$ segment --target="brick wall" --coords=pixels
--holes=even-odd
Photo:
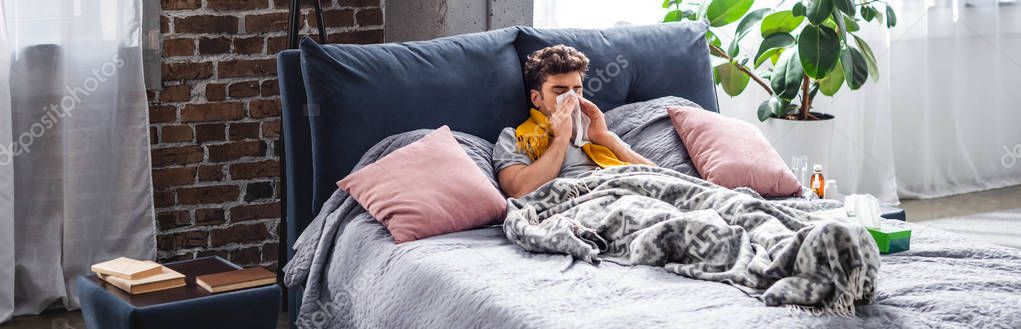
[[[280,240],[277,231],[281,210],[280,203],[279,164],[280,108],[274,54],[286,48],[287,0],[161,0],[161,31],[163,46],[162,89],[149,92],[150,127],[154,196],[156,210],[158,257],[161,261],[188,259],[209,255],[218,255],[242,265],[259,264],[275,268]],[[377,43],[383,40],[382,0],[323,0],[328,37],[330,43]],[[314,33],[314,15],[303,15],[304,33]]]

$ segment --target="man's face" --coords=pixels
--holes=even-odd
[[[531,90],[530,94],[533,105],[548,117],[556,108],[556,97],[571,90],[581,96],[583,92],[582,77],[581,72],[570,72],[561,74],[547,75],[545,80],[541,87],[541,91]]]

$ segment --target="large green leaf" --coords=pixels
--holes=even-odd
[[[848,15],[840,14],[842,15],[844,19],[844,23],[846,27],[846,31],[849,32],[856,32],[860,30],[860,26],[857,22],[852,16]]]
[[[812,24],[820,24],[829,17],[833,10],[833,0],[800,0],[806,9],[806,16]]]
[[[832,96],[837,93],[842,86],[844,82],[845,78],[843,72],[842,65],[837,64],[830,73],[824,79],[818,79],[819,89],[824,95],[828,96]]]
[[[806,14],[806,9],[804,5],[800,2],[798,2],[793,5],[792,10],[791,10],[793,15],[799,17],[804,17]]]
[[[825,26],[807,25],[802,31],[798,39],[798,45],[800,60],[806,74],[810,77],[817,79],[824,77],[831,71],[836,64],[840,53],[840,43],[836,32],[832,29]]]
[[[736,96],[742,93],[748,84],[750,79],[748,75],[738,69],[735,63],[729,62],[716,67],[716,75],[724,90],[729,96]]]
[[[756,59],[755,63],[755,68],[758,68],[763,63],[767,60],[771,60],[771,63],[776,64],[780,56],[786,48],[773,48],[763,53]]]
[[[713,45],[717,47],[721,47],[722,49],[722,43],[720,39],[711,31],[707,31],[705,36],[708,42]]]
[[[778,97],[773,96],[766,100],[761,103],[758,108],[757,114],[759,121],[765,121],[775,112],[779,112],[783,107],[782,101]]]
[[[683,18],[683,12],[680,10],[671,10],[664,16],[663,21],[664,22],[674,22],[681,21]]]
[[[886,6],[886,20],[887,18],[886,24],[887,28],[891,28],[895,26],[897,22],[897,18],[895,13],[891,6],[888,3]]]
[[[788,47],[795,44],[796,40],[794,37],[787,33],[780,32],[772,34],[765,38],[760,45],[759,49],[754,57],[755,68],[759,66],[767,59],[777,53],[780,49]]]
[[[750,12],[742,18],[740,22],[737,27],[735,34],[735,40],[741,40],[752,28],[756,24],[760,22],[771,10],[770,8],[764,8]]]
[[[731,58],[735,58],[739,55],[740,51],[740,46],[739,41],[735,39],[731,43],[729,47],[727,52],[728,54]]]
[[[720,27],[732,23],[736,21],[746,14],[755,0],[712,0],[709,5],[706,12],[706,17],[712,27]]]
[[[797,50],[792,51],[785,51],[778,62],[771,77],[771,86],[774,91],[775,95],[782,99],[787,100],[793,99],[798,93],[804,73]]]
[[[761,25],[761,35],[765,38],[776,33],[789,33],[801,25],[804,20],[804,16],[795,16],[789,9],[784,11],[780,11],[770,14],[763,19]]]
[[[857,36],[852,34],[858,47],[861,51],[866,62],[869,74],[873,81],[878,81],[879,76],[879,72],[877,60],[870,46],[861,38]]]
[[[852,16],[855,15],[855,7],[852,0],[830,0],[833,2],[833,6],[838,10]]]
[[[841,49],[840,60],[847,84],[850,89],[855,90],[859,89],[864,84],[868,77],[868,71],[867,64],[863,55],[856,49],[850,46]]]

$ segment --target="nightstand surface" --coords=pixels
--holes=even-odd
[[[143,307],[203,297],[213,295],[195,284],[195,276],[236,270],[243,268],[237,265],[216,256],[210,256],[191,260],[187,260],[169,263],[163,265],[186,276],[186,286],[182,287],[142,294],[132,295],[106,282],[94,275],[90,275],[85,278],[105,289],[109,293],[134,307]]]
[[[129,294],[93,275],[77,277],[76,286],[86,327],[108,329],[215,329],[226,328],[271,329],[276,327],[282,295],[280,284],[275,284],[214,294],[209,293],[195,284],[195,276],[240,269],[241,267],[214,256],[163,264],[167,267],[186,275],[186,286],[160,291],[134,295]]]

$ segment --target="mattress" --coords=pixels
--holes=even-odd
[[[911,228],[914,234],[910,251],[883,256],[875,304],[857,306],[857,316],[849,318],[798,313],[782,307],[770,307],[729,284],[695,280],[669,273],[657,266],[621,266],[606,262],[596,266],[572,260],[569,256],[529,253],[507,241],[498,225],[395,245],[389,233],[370,216],[363,214],[355,217],[337,237],[327,265],[319,301],[299,314],[299,324],[316,316],[328,328],[623,328],[646,327],[764,327],[787,328],[829,327],[940,328],[1021,328],[1021,254],[1019,250],[973,241],[945,231],[887,219],[885,225]]]

